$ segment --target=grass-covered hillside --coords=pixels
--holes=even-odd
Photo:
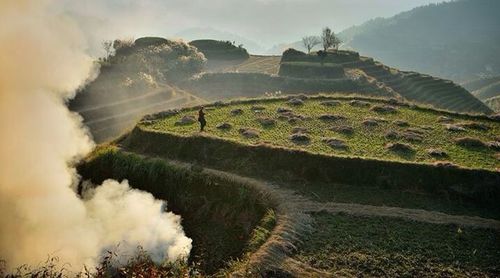
[[[203,100],[175,86],[175,82],[189,77],[201,71],[206,61],[202,54],[192,47],[184,43],[153,37],[146,37],[131,41],[124,41],[116,40],[113,44],[114,52],[99,61],[101,65],[98,77],[84,87],[69,104],[70,109],[80,114],[97,142],[101,142],[118,136],[126,130],[131,128],[143,115],[183,105],[194,105],[203,103]]]
[[[493,0],[459,0],[455,1],[441,1],[437,4],[432,4],[401,13],[389,18],[376,18],[361,25],[348,28],[339,34],[345,43],[343,47],[355,49],[364,55],[376,58],[385,64],[405,70],[416,71],[453,80],[458,82],[475,78],[484,74],[498,75],[500,71],[500,61],[497,57],[500,43],[500,19],[497,12],[500,7],[500,2]]]
[[[500,131],[500,122],[486,118],[452,114],[407,105],[391,104],[384,101],[343,98],[315,97],[309,98],[300,97],[296,98],[269,99],[237,102],[233,104],[206,108],[208,125],[205,134],[238,142],[246,145],[264,143],[287,148],[299,149],[318,154],[422,163],[449,163],[464,167],[493,170],[499,169]],[[142,123],[145,129],[176,134],[180,136],[194,135],[199,131],[195,118],[196,110],[186,109],[175,115]]]
[[[497,112],[500,112],[500,76],[494,76],[496,77],[482,78],[470,81],[463,83],[463,86],[467,89],[476,97],[481,100],[486,104],[492,109]]]
[[[357,52],[340,50],[336,51],[330,51],[323,57],[318,56],[316,52],[309,54],[289,48],[282,56],[252,56],[247,60],[233,62],[208,58],[207,69],[209,76],[201,75],[193,79],[186,88],[204,96],[208,99],[215,100],[222,98],[247,97],[253,97],[261,95],[265,92],[273,92],[278,90],[284,93],[316,93],[320,91],[354,91],[361,94],[372,95],[381,95],[373,92],[384,91],[392,97],[404,99],[413,102],[451,111],[491,114],[492,109],[475,97],[467,90],[451,81],[415,72],[407,72],[389,67],[368,57],[362,57]],[[264,75],[269,79],[275,78],[270,74],[277,74],[282,80],[279,85],[267,82],[248,73]],[[358,83],[353,86],[345,86],[347,82]],[[308,82],[306,86],[296,84]],[[217,96],[212,99],[210,95]],[[227,78],[227,73],[232,75]]]
[[[278,74],[280,64],[281,56],[273,56],[251,55],[248,59],[240,61],[209,60],[207,61],[207,65],[206,72],[230,72],[253,73]]]

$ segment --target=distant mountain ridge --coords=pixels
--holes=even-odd
[[[455,81],[463,81],[473,79],[483,75],[496,75],[500,74],[500,20],[498,13],[500,9],[500,1],[494,0],[461,0],[423,6],[399,14],[390,18],[379,18],[371,20],[361,25],[348,28],[339,34],[345,42],[344,47],[354,49],[365,55],[373,57],[389,65],[403,69],[417,71],[451,79]]]

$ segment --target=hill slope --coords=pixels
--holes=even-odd
[[[101,165],[95,173],[101,178],[118,177],[141,183],[140,173],[147,179],[193,180],[187,172],[180,174],[157,173],[161,163],[180,165],[195,175],[203,175],[210,183],[200,185],[195,178],[190,188],[203,193],[225,187],[241,196],[252,195],[252,190],[240,183],[252,184],[263,200],[273,200],[267,204],[274,212],[274,225],[260,225],[254,234],[263,244],[220,271],[241,277],[257,275],[267,277],[406,276],[431,277],[436,276],[493,277],[498,273],[500,216],[500,176],[498,170],[498,136],[500,123],[492,118],[443,112],[388,100],[321,96],[296,98],[249,99],[206,105],[207,132],[198,133],[196,123],[189,119],[197,113],[197,107],[159,113],[145,117],[134,130],[117,143],[123,151],[98,156]],[[232,196],[221,192],[221,196],[214,194],[194,203],[211,212],[216,212],[219,220],[231,216],[240,222],[241,210],[253,202],[248,202],[228,211],[227,203],[238,204]],[[174,194],[169,202],[185,205],[184,199],[200,198],[199,194]],[[237,230],[227,238],[238,236],[245,242],[248,234]],[[201,235],[206,227],[200,224],[192,228]],[[141,155],[124,161],[123,156],[131,156],[130,151]],[[157,183],[150,183],[152,192],[158,192]],[[186,215],[186,223],[193,223],[192,215]],[[149,162],[150,168],[135,166]],[[170,190],[167,183],[161,190]]]
[[[498,160],[495,156],[498,145],[496,135],[500,134],[500,123],[484,117],[470,117],[445,113],[427,109],[413,108],[406,105],[392,104],[378,100],[320,97],[302,97],[298,98],[254,100],[230,103],[226,105],[211,108],[207,113],[208,126],[206,131],[215,136],[238,141],[244,144],[252,144],[260,142],[270,142],[274,145],[324,154],[377,159],[429,163],[444,159],[465,167],[481,168],[493,170],[498,167]],[[148,130],[172,132],[181,135],[190,134],[198,130],[194,122],[182,124],[179,119],[192,115],[195,111],[187,109],[180,114],[141,124]],[[408,150],[394,151],[384,149],[384,145],[396,142],[407,144]],[[463,146],[457,140],[470,137],[480,139],[474,147]],[[429,153],[430,149],[441,150],[447,154],[433,156]],[[325,138],[337,138],[335,142],[324,141]],[[306,136],[293,139],[293,134]],[[229,126],[217,126],[226,122]]]
[[[492,109],[497,112],[500,112],[500,76],[495,76],[497,77],[483,78],[466,82],[462,85],[470,91],[471,91],[473,95],[482,101],[486,104]]]
[[[421,7],[402,13],[390,18],[380,18],[369,21],[362,25],[353,27],[345,30],[340,35],[346,43],[346,47],[351,47],[364,54],[382,61],[387,64],[398,68],[417,71],[458,81],[467,80],[476,77],[482,73],[496,74],[500,73],[500,60],[496,53],[500,52],[500,19],[497,12],[500,8],[500,2],[493,0],[459,0]]]
[[[317,87],[325,91],[342,91],[348,87],[334,86],[317,86],[322,82],[318,80],[319,74],[313,74],[312,78],[307,72],[308,67],[315,67],[315,72],[322,67],[333,65],[343,67],[345,72],[361,70],[370,82],[373,89],[381,89],[390,92],[385,96],[403,98],[409,101],[433,106],[437,108],[453,111],[491,114],[492,110],[460,86],[450,81],[414,72],[408,72],[389,67],[368,57],[361,57],[355,52],[338,51],[339,59],[335,53],[329,53],[333,60],[321,66],[319,58],[314,54],[308,55],[298,52],[297,56],[284,54],[284,59],[277,56],[251,56],[249,60],[233,63],[225,61],[208,60],[208,70],[213,73],[246,73],[276,74],[281,73],[280,68],[283,64],[301,66],[304,70],[295,71],[293,76],[311,83],[308,87],[311,92],[318,92]],[[240,93],[245,91],[244,89],[252,86],[251,81],[257,83],[252,87],[262,88],[260,92],[261,96],[264,92],[273,92],[277,90],[294,93],[303,92],[303,90],[291,90],[284,86],[271,86],[256,76],[248,76],[251,82],[237,84],[232,87],[240,88]],[[221,79],[231,79],[220,75],[213,74],[208,77],[217,84],[221,83]],[[254,97],[260,95],[255,93],[249,94],[242,94],[232,93],[231,97],[249,96]],[[208,82],[203,82],[200,87],[209,92],[212,85]],[[350,87],[350,93],[366,93],[360,86],[357,92],[355,87]],[[245,76],[241,74],[230,80],[234,82]],[[226,87],[215,87],[215,91],[221,91]],[[347,74],[346,79],[353,78],[353,74]],[[328,80],[343,80],[341,79],[324,79]],[[354,72],[354,76],[359,75]]]
[[[203,103],[203,100],[172,85],[178,80],[188,77],[200,71],[204,63],[203,55],[199,54],[194,48],[182,43],[174,42],[161,38],[151,38],[147,37],[138,39],[134,42],[115,41],[116,54],[103,61],[98,77],[79,92],[69,104],[71,110],[80,114],[84,120],[84,124],[88,126],[95,141],[99,143],[118,136],[126,130],[131,129],[142,116],[159,111],[184,105],[191,105]]]

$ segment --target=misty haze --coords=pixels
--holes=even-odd
[[[0,183],[0,277],[500,277],[500,51],[500,3],[496,0],[209,0],[119,0],[94,1],[47,0],[5,0],[0,3]]]

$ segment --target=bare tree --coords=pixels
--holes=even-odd
[[[321,39],[317,36],[307,36],[302,38],[302,42],[304,46],[308,51],[308,53],[310,53],[312,48],[317,45],[321,43]]]
[[[333,46],[335,50],[338,50],[339,47],[343,42],[338,36],[334,35],[334,37]]]
[[[114,48],[113,47],[113,42],[109,40],[107,40],[102,42],[103,49],[104,49],[106,53],[104,59],[104,61],[108,61],[109,57],[112,55],[113,55]]]
[[[322,36],[321,37],[324,51],[326,52],[327,50],[333,46],[335,36],[333,32],[329,27],[325,27],[322,32]]]

